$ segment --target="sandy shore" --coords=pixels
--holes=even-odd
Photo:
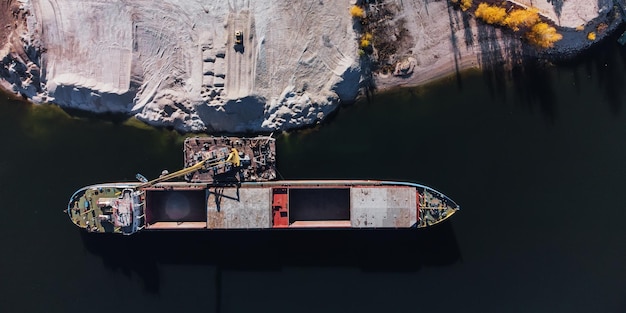
[[[559,27],[559,31],[564,37],[550,49],[540,49],[531,46],[517,35],[505,29],[496,28],[477,21],[457,8],[451,9],[445,1],[426,2],[419,1],[401,1],[398,7],[400,13],[395,17],[396,21],[403,19],[421,22],[405,24],[412,38],[408,39],[414,43],[396,53],[395,60],[400,63],[411,63],[411,75],[373,75],[376,88],[380,91],[401,86],[417,86],[452,75],[469,68],[490,68],[496,65],[507,67],[523,64],[525,60],[542,57],[547,58],[572,56],[589,47],[607,35],[620,24],[622,20],[609,21],[614,17],[613,2],[609,0],[591,1],[580,0],[558,1],[536,0],[517,0],[511,2],[522,7],[533,7],[538,9],[543,19]],[[595,41],[587,39],[588,33],[593,31],[598,34]],[[606,23],[608,27],[600,32],[596,30],[601,23]]]
[[[368,15],[382,17],[371,22],[383,25],[384,31],[374,34],[374,42],[386,41],[388,45],[365,57],[377,59],[383,71],[369,75],[369,62],[358,53],[362,27],[349,13],[351,2],[340,0],[309,2],[253,2],[246,0],[207,3],[198,0],[150,2],[136,1],[77,2],[66,0],[9,0],[2,3],[0,53],[3,57],[0,75],[1,87],[37,103],[50,102],[66,107],[96,112],[119,112],[134,116],[152,125],[173,127],[184,132],[259,132],[290,129],[318,123],[343,102],[353,101],[364,84],[372,83],[378,91],[404,86],[416,86],[457,73],[465,69],[520,65],[529,58],[562,56],[574,54],[591,46],[619,24],[611,0],[587,1],[514,0],[516,5],[537,7],[543,19],[558,27],[563,36],[553,49],[541,50],[530,46],[517,34],[476,21],[470,8],[466,13],[444,1],[406,0],[386,1],[368,6]],[[587,39],[588,32],[597,32],[596,40]],[[236,38],[235,31],[243,31],[243,36]]]

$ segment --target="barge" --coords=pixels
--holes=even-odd
[[[76,226],[95,233],[118,233],[128,235],[141,231],[176,230],[287,229],[376,228],[421,228],[442,222],[459,210],[459,206],[451,199],[435,189],[417,183],[368,180],[274,180],[276,173],[275,165],[274,140],[270,137],[259,137],[251,139],[202,137],[186,139],[184,147],[185,168],[172,174],[165,172],[158,178],[150,181],[138,174],[139,182],[97,184],[79,189],[72,196],[65,211]],[[185,181],[170,181],[183,176]]]
[[[142,230],[191,230],[306,228],[420,228],[438,223],[452,216],[460,207],[453,201],[434,189],[414,183],[358,180],[344,181],[306,181],[245,182],[237,185],[216,185],[203,183],[163,182],[141,188],[141,183],[122,183],[100,184],[82,188],[71,197],[67,211],[74,224],[91,232],[132,234]]]
[[[198,170],[185,175],[186,181],[207,183],[235,181],[241,182],[250,181],[268,181],[275,180],[277,176],[276,164],[275,139],[270,136],[260,136],[251,138],[229,137],[203,137],[197,136],[186,138],[183,144],[183,150],[184,168],[189,168],[200,162],[205,162],[204,166]],[[234,148],[239,157],[239,168],[234,170],[232,162],[227,160]]]

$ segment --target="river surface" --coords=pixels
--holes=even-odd
[[[624,49],[607,43],[580,61],[552,68],[529,66],[510,75],[495,70],[469,73],[420,88],[396,90],[346,107],[319,128],[277,135],[278,170],[285,179],[326,179],[355,178],[401,180],[424,183],[441,191],[461,205],[462,210],[443,224],[417,231],[338,231],[174,233],[141,233],[130,237],[90,236],[76,229],[62,212],[75,189],[98,182],[133,180],[136,172],[154,178],[165,168],[172,170],[182,167],[182,137],[170,130],[157,130],[115,117],[72,116],[53,106],[31,106],[3,96],[0,102],[0,246],[0,312],[489,312],[626,312],[626,114],[623,107],[626,96]]]

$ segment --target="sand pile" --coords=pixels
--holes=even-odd
[[[0,17],[6,26],[2,30],[0,78],[2,86],[35,102],[52,102],[65,107],[97,112],[120,112],[135,116],[153,125],[172,126],[182,131],[232,132],[263,131],[294,128],[319,122],[342,102],[356,98],[362,80],[371,79],[379,89],[405,85],[413,86],[454,73],[468,67],[486,66],[500,62],[514,63],[527,56],[540,54],[518,38],[491,26],[480,23],[443,0],[370,1],[369,13],[383,12],[384,19],[372,22],[388,25],[383,35],[388,45],[378,53],[382,72],[372,76],[362,68],[358,48],[360,26],[348,13],[352,2],[337,0],[309,1],[272,1],[132,0],[71,1],[67,0],[8,0]],[[542,15],[571,30],[552,52],[572,52],[592,44],[585,35],[607,19],[612,7],[612,0],[515,0],[520,5],[531,5],[540,9]]]
[[[349,3],[342,1],[202,1],[198,0],[134,1],[112,1],[23,0],[20,4],[24,11],[29,11],[28,28],[23,30],[27,41],[38,40],[40,44],[34,47],[43,53],[21,63],[32,62],[41,68],[42,83],[34,87],[15,86],[21,74],[4,75],[5,86],[35,101],[50,101],[64,107],[75,108],[96,112],[121,112],[131,114],[152,124],[172,126],[184,131],[263,131],[288,128],[318,122],[335,109],[342,99],[352,100],[358,92],[359,75],[353,26],[348,14]],[[236,38],[235,31],[242,31],[241,38]]]

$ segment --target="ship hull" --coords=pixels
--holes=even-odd
[[[444,194],[424,185],[402,182],[355,180],[328,180],[310,181],[295,181],[249,182],[231,185],[219,185],[203,183],[177,182],[166,182],[142,188],[139,183],[124,183],[102,184],[85,187],[76,192],[70,200],[67,211],[74,224],[90,232],[131,234],[140,231],[185,230],[286,229],[381,228],[390,229],[427,227],[445,220],[459,210],[459,206]]]

